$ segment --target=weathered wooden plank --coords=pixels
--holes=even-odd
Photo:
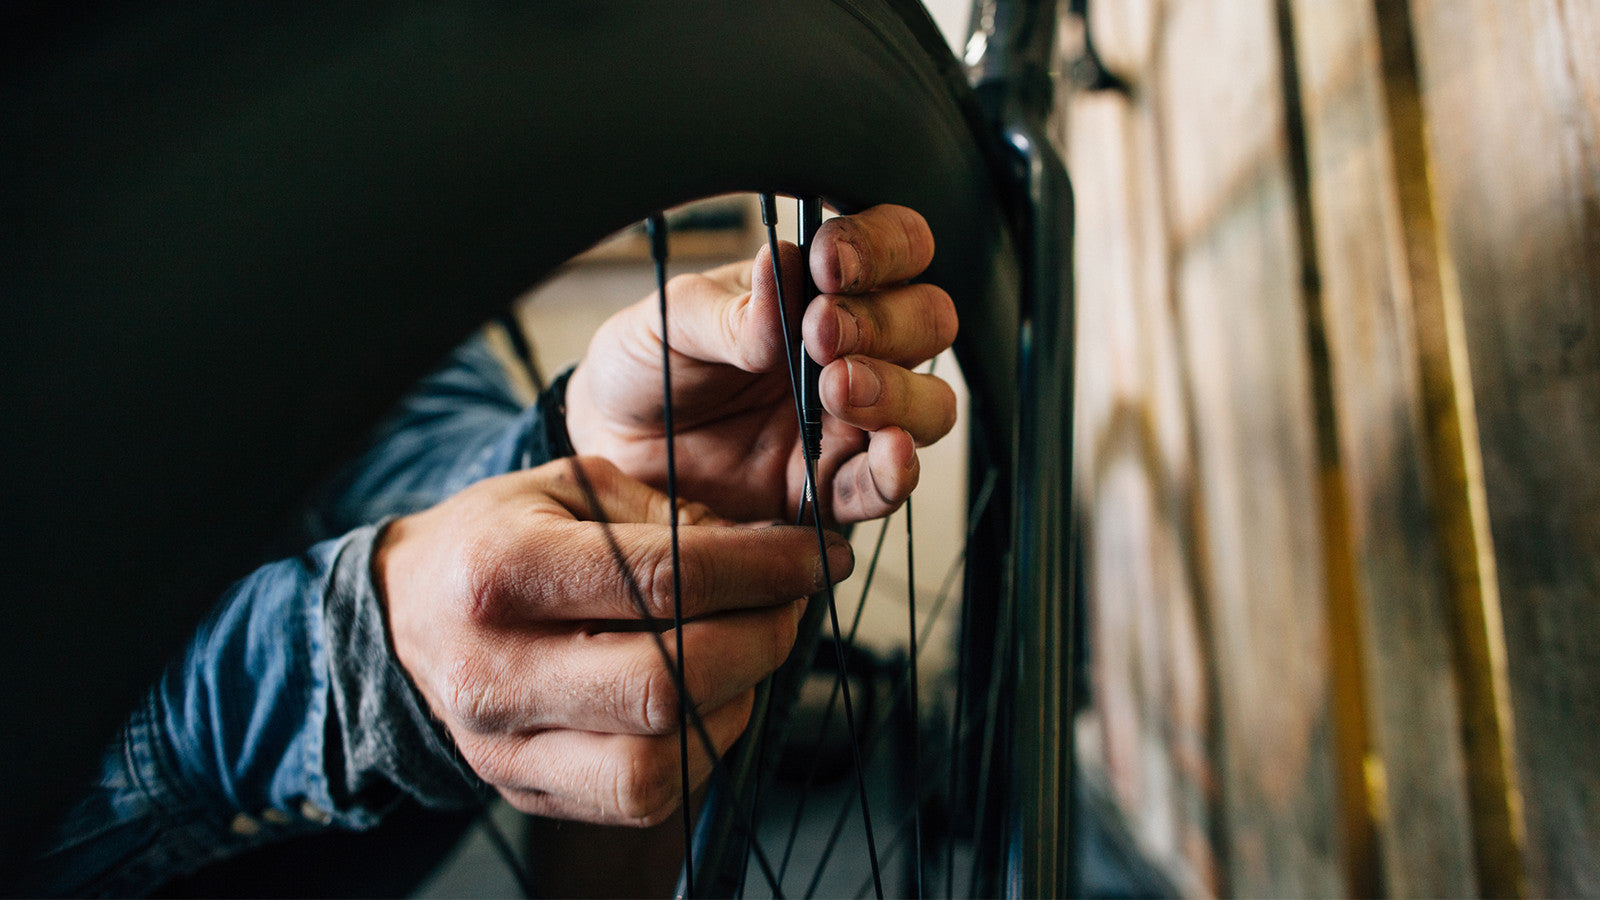
[[[1244,896],[1344,895],[1330,696],[1327,583],[1318,447],[1291,174],[1286,160],[1282,68],[1272,3],[1186,0],[1167,4],[1157,54],[1159,98],[1176,303],[1186,349],[1186,374],[1191,391],[1201,499],[1199,520],[1220,705],[1229,891]]]
[[[1221,890],[1212,839],[1216,779],[1211,754],[1211,691],[1193,566],[1192,473],[1187,417],[1169,298],[1159,179],[1148,104],[1104,92],[1075,96],[1069,107],[1067,159],[1076,181],[1079,364],[1077,454],[1088,594],[1096,745],[1081,751],[1080,760],[1097,770],[1141,850],[1185,896],[1214,896]]]
[[[1600,472],[1593,449],[1600,445],[1600,10],[1592,0],[1543,0],[1515,4],[1484,0],[1413,0],[1412,7],[1434,191],[1446,255],[1446,296],[1460,304],[1482,456],[1482,489],[1493,537],[1492,555],[1483,559],[1498,587],[1514,728],[1516,768],[1525,814],[1528,891],[1536,896],[1600,895],[1600,639]]]
[[[1370,5],[1295,0],[1293,29],[1300,82],[1322,318],[1328,341],[1343,490],[1349,499],[1350,521],[1373,759],[1369,770],[1382,773],[1375,811],[1382,846],[1383,894],[1395,896],[1470,896],[1478,893],[1455,672],[1451,607],[1430,495],[1428,430],[1420,390],[1407,249],[1391,154],[1376,17]]]
[[[1208,584],[1221,698],[1231,886],[1242,895],[1342,894],[1336,834],[1325,590],[1313,437],[1304,372],[1290,369],[1295,361],[1304,366],[1297,309],[1274,308],[1274,301],[1294,296],[1296,282],[1274,262],[1293,255],[1290,233],[1262,227],[1262,220],[1281,214],[1290,198],[1281,180],[1267,177],[1238,210],[1185,250],[1177,268],[1195,402]]]

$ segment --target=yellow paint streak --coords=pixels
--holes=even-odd
[[[1478,425],[1475,412],[1461,296],[1455,268],[1442,234],[1437,233],[1440,265],[1440,298],[1443,304],[1451,376],[1456,386],[1454,395],[1461,448],[1461,463],[1466,489],[1470,534],[1477,573],[1477,598],[1457,598],[1471,604],[1481,630],[1481,652],[1487,664],[1490,698],[1494,711],[1500,745],[1499,766],[1506,791],[1511,841],[1519,852],[1526,839],[1524,806],[1513,761],[1515,742],[1501,599],[1498,589],[1498,574],[1492,539]],[[1519,894],[1526,896],[1525,884]]]
[[[1423,407],[1426,418],[1432,506],[1443,553],[1455,628],[1453,638],[1479,890],[1486,897],[1525,897],[1527,890],[1523,851],[1525,832],[1522,798],[1517,783],[1512,716],[1500,600],[1468,353],[1463,302],[1450,247],[1439,225],[1438,195],[1427,142],[1421,82],[1412,31],[1414,24],[1410,2],[1374,2],[1383,62],[1383,84],[1406,255],[1403,286],[1411,293]]]

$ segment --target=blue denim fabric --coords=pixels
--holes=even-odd
[[[368,829],[405,796],[434,808],[461,808],[481,801],[485,787],[463,764],[393,655],[368,565],[385,520],[427,507],[481,478],[544,461],[565,432],[547,400],[523,409],[501,363],[479,334],[404,400],[366,452],[335,479],[303,523],[307,534],[336,533],[300,555],[264,566],[234,585],[186,649],[149,691],[104,756],[100,780],[68,817],[55,849],[36,868],[27,888],[48,894],[127,895],[147,893],[168,880],[260,844],[331,828]]]
[[[518,397],[501,358],[494,353],[483,331],[456,349],[440,369],[423,379],[379,428],[368,448],[331,479],[306,512],[295,550],[387,517],[404,515],[424,509],[486,477],[523,467],[525,449],[538,448],[545,433],[538,406],[528,406]],[[551,457],[535,455],[534,465]]]

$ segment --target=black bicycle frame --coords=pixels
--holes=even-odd
[[[1073,568],[1072,457],[1075,313],[1072,270],[1073,197],[1066,171],[1048,136],[1047,123],[1054,99],[1052,69],[1056,30],[1056,0],[976,0],[968,73],[990,120],[1013,155],[1012,187],[1022,266],[1022,314],[1017,375],[1019,385],[1011,517],[1011,612],[1014,636],[1011,702],[1001,708],[1008,718],[999,730],[1010,739],[1013,783],[1009,786],[1006,889],[1011,896],[1062,896],[1076,893],[1075,853],[1072,838],[1074,627],[1079,613]],[[1034,785],[1034,791],[1018,791],[1018,784]]]

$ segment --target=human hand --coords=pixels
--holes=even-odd
[[[389,523],[375,552],[373,571],[387,611],[396,655],[471,767],[516,808],[527,813],[605,824],[658,824],[681,804],[677,690],[653,632],[660,628],[669,653],[673,646],[669,500],[599,458],[565,460],[479,482],[436,507]],[[781,665],[794,642],[804,597],[824,586],[816,532],[795,526],[734,527],[696,503],[678,509],[683,616],[685,683],[719,756],[737,739],[750,717],[754,685]],[[827,561],[835,581],[848,575],[854,562],[847,542],[831,535]],[[692,790],[710,774],[712,762],[693,732],[688,740]],[[619,554],[632,571],[652,622],[642,622],[617,562]],[[576,475],[585,473],[603,510],[595,510]]]
[[[827,414],[816,480],[835,521],[851,523],[888,514],[908,497],[920,474],[916,448],[933,442],[952,429],[956,414],[955,394],[942,379],[911,370],[951,345],[957,329],[956,311],[947,293],[932,285],[905,283],[923,271],[933,257],[933,238],[923,218],[905,207],[881,206],[824,222],[806,262],[794,245],[781,244],[780,256],[791,323],[800,317],[800,265],[807,263],[821,294],[802,312],[805,346],[823,367],[819,392]],[[680,495],[713,504],[724,514],[742,521],[795,520],[803,494],[804,472],[770,259],[764,247],[753,261],[672,279],[667,289]],[[574,449],[609,458],[632,476],[658,487],[666,485],[658,300],[652,297],[616,314],[596,334],[567,387],[567,424]]]

